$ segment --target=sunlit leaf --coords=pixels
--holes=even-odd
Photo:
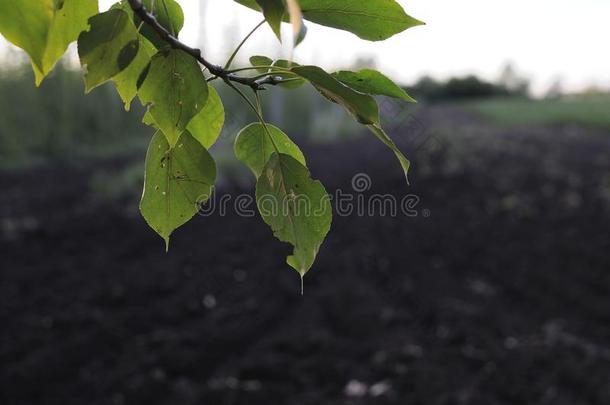
[[[47,45],[47,38],[54,15],[55,11],[55,6],[53,0],[21,0],[17,2],[13,0],[0,0],[0,32],[6,39],[24,50],[30,57],[33,65],[43,71],[43,60]]]
[[[86,68],[85,81],[87,92],[109,80],[129,66],[138,53],[140,43],[138,39],[138,33],[128,14],[120,9],[113,9],[89,19],[90,29],[82,33],[78,39],[78,48],[81,64]]]
[[[125,109],[129,110],[132,101],[137,94],[138,88],[137,83],[140,76],[149,63],[156,52],[156,48],[145,38],[139,35],[138,40],[139,42],[138,51],[135,57],[126,69],[114,76],[112,80],[114,82],[118,92],[125,105]]]
[[[189,123],[204,107],[208,98],[208,85],[198,64],[192,56],[182,51],[173,49],[169,49],[158,52],[152,59],[148,73],[138,93],[139,97],[143,104],[150,104],[149,111],[158,126],[167,138],[171,147],[175,146],[180,136],[184,131]]]
[[[208,150],[216,142],[222,131],[225,119],[225,110],[221,100],[216,90],[211,86],[209,86],[209,96],[203,109],[191,120],[187,126],[188,132]]]
[[[97,0],[0,0],[0,32],[6,39],[27,52],[30,57],[35,76],[36,84],[40,84],[64,53],[70,43],[76,40],[81,31],[87,28],[89,18],[98,12]]]
[[[151,111],[146,111],[141,122],[157,130],[159,130],[159,126],[158,125],[155,121],[150,112]]]
[[[208,200],[211,195],[216,176],[216,170],[214,161],[207,151],[187,131],[181,136],[176,148],[171,148],[162,132],[157,132],[152,139],[148,150],[146,159],[144,191],[140,205],[140,210],[147,223],[163,238],[168,246],[170,236],[173,231],[191,219],[198,211],[200,204]]]
[[[266,124],[266,130],[264,125],[260,123],[253,123],[241,130],[235,141],[234,149],[236,157],[243,163],[251,169],[257,179],[260,176],[270,157],[276,152],[276,148],[281,153],[291,156],[304,166],[306,165],[305,158],[297,145],[282,131],[278,128],[270,124]]]

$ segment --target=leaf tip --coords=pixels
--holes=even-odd
[[[405,91],[405,96],[401,98],[403,99],[403,100],[409,103],[416,104],[418,104],[418,101],[410,95]]]
[[[40,87],[42,83],[43,82],[45,77],[43,76],[39,76],[37,73],[35,76],[35,85],[36,87]]]

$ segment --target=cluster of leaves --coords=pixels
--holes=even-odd
[[[147,222],[168,244],[173,231],[191,219],[212,193],[216,175],[215,163],[207,150],[216,142],[224,123],[223,102],[208,81],[221,79],[241,96],[260,120],[241,130],[235,141],[235,156],[250,168],[257,180],[256,189],[257,204],[262,217],[278,239],[291,244],[295,252],[286,260],[302,277],[312,266],[318,251],[331,226],[332,211],[327,193],[322,184],[312,179],[301,150],[282,130],[265,122],[258,92],[268,85],[278,85],[290,89],[310,83],[327,99],[342,106],[360,123],[368,127],[397,157],[406,176],[410,163],[380,126],[379,108],[374,96],[381,95],[414,102],[403,90],[380,72],[374,70],[327,72],[317,66],[303,66],[288,60],[273,60],[263,56],[250,57],[251,66],[231,70],[231,64],[243,41],[223,68],[207,62],[198,50],[187,47],[177,39],[184,24],[184,13],[176,0],[122,0],[101,14],[96,0],[0,0],[0,33],[11,42],[26,51],[30,57],[37,84],[41,83],[72,41],[78,40],[78,51],[85,74],[86,93],[109,81],[113,82],[127,109],[136,97],[148,108],[142,122],[156,129],[147,152],[144,189],[140,209]],[[263,13],[265,20],[281,41],[281,22],[291,22],[296,46],[306,37],[304,20],[351,32],[363,39],[375,41],[383,40],[422,23],[407,15],[396,0],[235,0],[240,4]],[[253,99],[244,90],[253,90]]]

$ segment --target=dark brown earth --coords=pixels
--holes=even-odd
[[[169,254],[129,203],[95,203],[87,191],[91,172],[108,162],[0,174],[0,329],[0,403],[4,405],[45,404],[184,404],[401,404],[505,404],[608,405],[610,399],[610,136],[569,127],[501,129],[482,123],[453,106],[422,109],[415,117],[398,115],[391,133],[415,161],[408,188],[391,154],[370,137],[341,144],[305,147],[312,172],[333,192],[340,187],[348,192],[353,175],[365,172],[373,182],[369,193],[417,194],[416,216],[338,216],[300,297],[298,277],[283,262],[289,248],[276,241],[259,217],[243,218],[230,209],[226,216],[201,217],[175,234]],[[219,191],[236,195],[242,190],[228,183]]]

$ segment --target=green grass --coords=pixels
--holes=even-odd
[[[482,100],[469,103],[465,106],[482,117],[500,125],[509,126],[538,125],[542,126],[557,125],[577,125],[589,128],[605,130],[610,130],[610,95],[571,97],[558,100],[535,100],[510,98],[506,99],[496,99]]]

